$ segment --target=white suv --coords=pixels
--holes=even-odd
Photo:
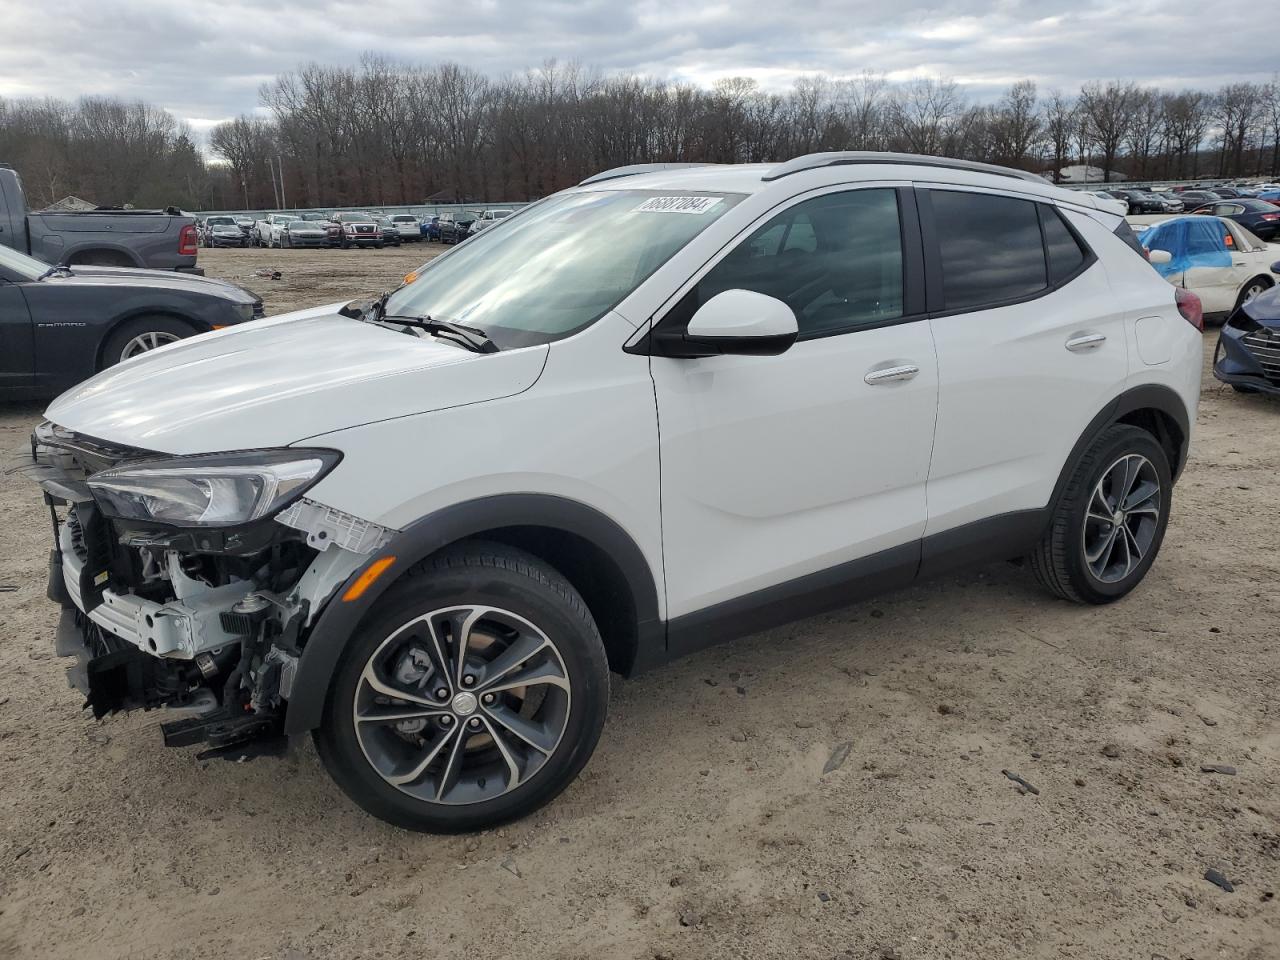
[[[806,155],[781,165],[637,167],[608,172],[523,209],[426,266],[377,301],[319,307],[181,341],[112,368],[57,399],[33,439],[34,467],[55,515],[50,595],[64,606],[57,642],[94,713],[162,705],[181,714],[164,725],[165,741],[238,757],[308,731],[342,789],[373,815],[413,829],[475,829],[527,813],[559,794],[588,761],[605,720],[610,670],[628,675],[683,653],[962,566],[1020,556],[1057,597],[1095,605],[1120,599],[1140,582],[1158,553],[1197,409],[1202,349],[1196,298],[1168,286],[1144,259],[1122,217],[1088,197],[1003,168],[888,153]]]

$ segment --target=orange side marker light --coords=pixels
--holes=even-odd
[[[343,594],[342,598],[343,602],[351,602],[359,599],[368,589],[396,560],[396,556],[385,556],[372,563]]]

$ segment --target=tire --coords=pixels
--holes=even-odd
[[[1152,434],[1133,425],[1115,424],[1103,431],[1075,465],[1065,489],[1053,509],[1051,523],[1030,556],[1030,565],[1040,583],[1057,596],[1076,603],[1103,604],[1119,600],[1139,584],[1157,556],[1168,522],[1172,482],[1168,456]],[[1117,488],[1126,487],[1122,464],[1136,468],[1128,498],[1129,508],[1119,513],[1112,510]],[[1153,482],[1157,489],[1135,501]],[[1109,535],[1115,544],[1110,550],[1104,545]]]
[[[1259,392],[1257,388],[1249,385],[1234,384],[1230,384],[1233,390],[1242,394],[1255,394]]]
[[[383,249],[386,243],[382,240],[376,240],[373,245],[375,249]]]
[[[293,247],[291,241],[287,235],[282,235],[281,239],[280,244],[281,249],[289,248]]]
[[[315,742],[328,772],[353,801],[377,818],[413,830],[448,834],[485,828],[529,814],[555,798],[577,776],[595,749],[605,720],[609,688],[606,654],[596,624],[578,592],[562,575],[532,555],[496,542],[469,541],[450,548],[418,565],[384,595],[350,640],[333,677]],[[455,661],[440,666],[454,651],[446,632],[426,630],[425,623],[447,623],[445,611],[487,609],[477,622],[471,640],[465,663],[479,677],[470,700]],[[383,696],[389,679],[400,691],[426,694],[416,702],[431,718],[402,719],[397,724],[356,721],[354,714],[413,708],[416,703]],[[502,677],[543,671],[558,681],[524,684],[525,699],[516,701],[514,691],[498,692],[493,707],[483,691]],[[533,652],[511,664],[516,673],[501,672],[486,680],[484,672],[520,642]],[[498,717],[514,718],[550,748],[542,752],[513,733]],[[449,731],[466,732],[461,753],[456,753]],[[446,637],[427,652],[431,636]],[[464,612],[451,621],[459,633]],[[401,775],[400,786],[387,777]],[[369,675],[382,685],[370,687]],[[548,643],[537,649],[538,636]]]
[[[99,369],[105,369],[143,352],[197,334],[196,328],[187,322],[169,316],[144,316],[129,320],[119,326],[108,336],[103,345]],[[151,344],[140,349],[134,349],[137,341]]]
[[[1270,288],[1272,284],[1265,278],[1260,276],[1251,279],[1242,289],[1235,304],[1237,310],[1247,302]]]

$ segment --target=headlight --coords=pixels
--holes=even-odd
[[[233,305],[235,311],[242,321],[249,321],[254,319],[255,311],[255,307],[253,303],[237,303]]]
[[[137,463],[101,471],[86,481],[103,513],[110,517],[183,526],[214,527],[236,526],[272,515],[292,502],[336,465],[342,455],[329,449],[283,449],[181,457]]]

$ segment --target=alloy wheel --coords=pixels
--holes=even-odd
[[[1268,287],[1261,282],[1257,282],[1248,287],[1244,292],[1242,299],[1242,303],[1248,303],[1264,292]]]
[[[1103,583],[1116,583],[1124,580],[1139,566],[1151,547],[1159,527],[1161,503],[1161,490],[1158,475],[1153,464],[1141,454],[1128,454],[1119,458],[1102,475],[1090,496],[1082,535],[1086,566],[1093,577]]]
[[[416,799],[436,804],[463,805],[495,799],[530,781],[556,751],[567,726],[571,704],[570,680],[562,656],[553,641],[533,623],[509,611],[490,606],[470,605],[436,610],[400,626],[375,649],[360,675],[352,704],[356,739],[367,761],[385,782]]]
[[[180,337],[176,334],[164,331],[150,331],[135,336],[126,343],[120,354],[120,361],[124,361],[143,353],[148,352],[162,346],[178,341]]]

